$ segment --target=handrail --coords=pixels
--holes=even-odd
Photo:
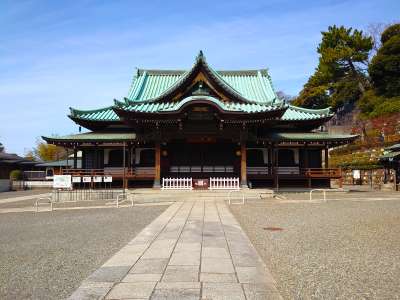
[[[37,199],[35,203],[36,211],[37,212],[39,212],[39,204],[41,201],[42,200],[46,200],[46,203],[50,203],[50,207],[52,212],[53,210],[53,203],[51,197],[41,197]]]
[[[239,190],[231,190],[228,195],[228,202],[230,206],[231,204],[231,195],[233,192],[237,192],[241,193],[242,197],[242,203],[244,206],[245,202],[245,193],[244,195],[243,191]]]
[[[133,207],[134,206],[133,193],[122,193],[117,196],[116,203],[116,207],[119,208],[119,203],[121,198],[123,200],[120,202],[127,201],[128,199],[127,195],[128,196],[132,196],[131,201],[130,199],[131,203],[131,207]]]
[[[310,191],[309,198],[311,202],[312,200],[312,193],[316,191],[321,191],[323,192],[324,202],[328,201],[326,199],[326,189],[313,189]]]
[[[341,169],[339,168],[303,168],[302,170],[301,168],[301,173],[308,177],[320,177],[327,178],[325,177],[332,178],[338,178],[342,176]]]

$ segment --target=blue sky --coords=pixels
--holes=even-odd
[[[298,93],[317,64],[316,48],[320,40],[320,32],[333,24],[351,26],[365,30],[370,23],[395,21],[399,17],[400,5],[399,0],[303,1],[133,1],[10,1],[0,0],[0,139],[7,151],[22,154],[34,145],[37,138],[43,135],[77,133],[79,128],[67,116],[69,107],[88,109],[111,105],[114,98],[120,99],[126,95],[136,67],[153,68],[187,69],[191,66],[199,50],[203,49],[210,65],[216,69],[233,69],[268,68],[276,89],[294,95]]]

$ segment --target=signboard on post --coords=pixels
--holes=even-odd
[[[102,176],[94,176],[93,178],[93,182],[98,183],[98,182],[102,182]]]
[[[104,182],[107,183],[111,183],[112,181],[112,176],[104,176],[103,179]]]
[[[83,178],[83,182],[86,183],[90,183],[91,181],[91,177],[89,176],[84,176]]]
[[[81,177],[72,177],[72,182],[75,183],[81,183]]]
[[[53,188],[60,189],[68,189],[72,188],[72,182],[71,175],[54,175],[53,178]]]
[[[352,173],[354,179],[359,179],[361,178],[361,174],[360,170],[354,170],[352,171],[353,175]]]

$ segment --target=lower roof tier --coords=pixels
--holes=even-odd
[[[280,144],[278,143],[298,143],[302,144],[307,143],[313,143],[322,144],[330,146],[337,146],[353,142],[354,140],[358,138],[358,135],[332,134],[321,132],[307,132],[303,133],[295,132],[273,132],[259,138],[255,141]],[[99,132],[89,132],[87,133],[75,134],[58,137],[42,137],[47,143],[69,147],[73,145],[90,144],[118,144],[129,143],[133,144],[144,141],[139,136],[134,133],[121,133]]]

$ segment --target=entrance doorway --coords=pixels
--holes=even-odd
[[[224,142],[209,143],[195,143],[175,142],[168,144],[168,156],[169,172],[171,176],[189,176],[195,178],[204,178],[216,176],[223,177],[223,176],[230,177],[234,176],[238,159],[235,153],[235,145],[230,142]]]

